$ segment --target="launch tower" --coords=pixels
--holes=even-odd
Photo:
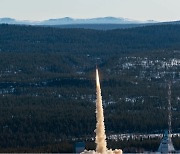
[[[165,132],[161,141],[160,145],[158,149],[158,152],[163,153],[174,153],[175,151],[172,141],[171,137],[172,138],[171,132],[172,133],[171,121],[172,117],[171,108],[172,110],[171,103],[171,83],[169,83],[168,86],[168,130],[165,130]]]

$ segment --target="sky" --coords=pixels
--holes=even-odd
[[[104,17],[109,16],[116,17],[120,17],[137,20],[143,21],[148,20],[165,21],[169,21],[180,20],[180,0],[0,0],[0,18],[7,17],[14,18],[20,20],[25,20],[38,21],[55,18],[71,17],[74,18],[87,18]]]

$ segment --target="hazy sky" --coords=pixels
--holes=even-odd
[[[0,0],[0,17],[9,17],[18,19],[22,20],[42,20],[52,18],[70,17],[77,18],[84,18],[103,17],[107,16],[120,17],[128,18],[138,20],[150,20],[165,21],[180,20],[180,0]]]

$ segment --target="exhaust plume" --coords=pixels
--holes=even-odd
[[[96,102],[96,119],[97,121],[95,133],[96,133],[96,141],[95,141],[97,146],[96,147],[96,152],[101,153],[105,153],[107,149],[106,147],[107,145],[105,132],[104,119],[103,109],[102,102],[101,90],[100,85],[98,69],[96,67],[96,93],[97,97]]]
[[[96,151],[88,151],[86,150],[80,154],[122,154],[122,150],[118,149],[114,150],[114,151],[110,149],[110,150],[107,149],[107,145],[105,131],[104,118],[103,109],[102,100],[100,84],[98,69],[96,67],[96,122],[97,120],[95,132],[96,134],[96,141],[95,139],[96,147]]]

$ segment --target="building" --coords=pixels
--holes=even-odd
[[[85,149],[85,143],[83,142],[77,142],[75,145],[75,153],[80,153],[84,151]]]
[[[171,138],[171,134],[167,131],[169,130],[166,130],[161,141],[160,145],[158,149],[158,152],[163,153],[175,153],[175,151]]]

